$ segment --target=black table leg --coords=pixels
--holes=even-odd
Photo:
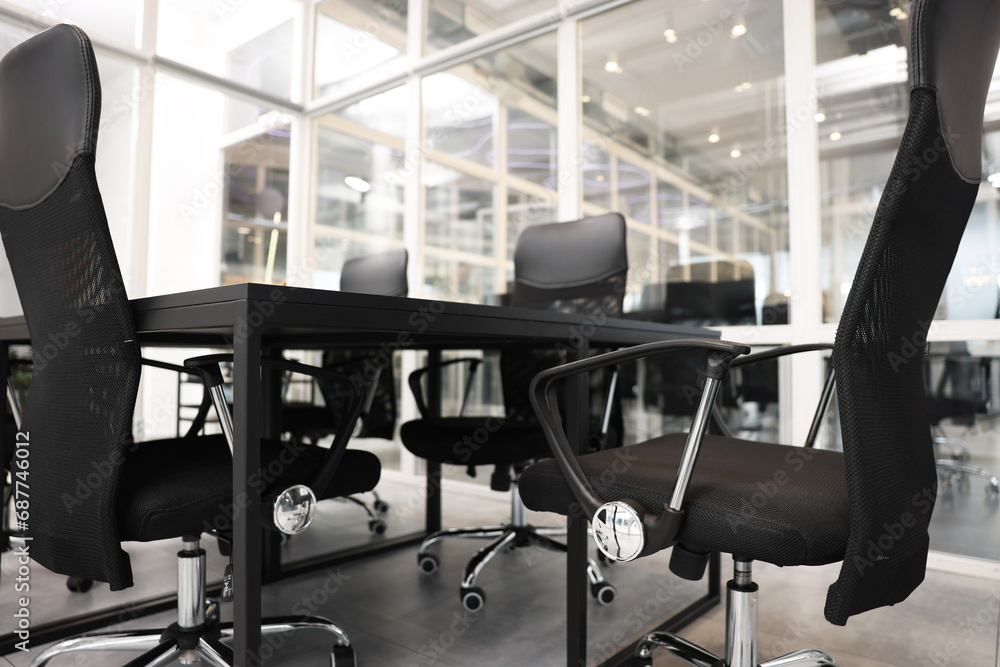
[[[426,461],[426,476],[425,529],[428,534],[440,530],[442,523],[441,486],[441,466],[439,462]],[[427,379],[427,406],[430,414],[439,417],[441,413],[441,372],[431,372],[426,375]],[[440,349],[430,349],[428,353],[428,365],[433,366],[441,363],[442,354]]]
[[[260,464],[261,339],[259,327],[247,327],[252,312],[256,320],[260,315],[247,304],[237,321],[244,324],[236,327],[233,344],[234,358],[234,382],[233,389],[234,433],[233,494],[234,534],[233,555],[234,559],[234,652],[237,667],[261,667],[261,501],[259,484],[254,484]]]
[[[282,417],[282,403],[283,371],[270,367],[264,367],[261,372],[262,392],[261,437],[279,439],[283,430]],[[267,584],[276,581],[281,577],[281,534],[272,530],[264,530],[262,534],[263,549],[262,554],[262,581]],[[282,349],[271,346],[262,349],[262,353],[270,357],[281,357]]]
[[[567,563],[566,567],[567,585],[567,665],[571,667],[582,667],[586,665],[587,643],[587,614],[588,596],[586,571],[588,542],[587,527],[589,517],[570,514],[567,520]],[[578,454],[584,454],[587,445],[589,426],[588,406],[589,374],[581,373],[567,379],[565,389],[567,438]],[[582,359],[588,356],[589,344],[583,340],[576,348],[571,348],[568,361]]]

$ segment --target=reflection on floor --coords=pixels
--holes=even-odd
[[[946,477],[939,484],[938,498],[931,521],[931,548],[939,551],[985,559],[1000,560],[1000,496],[988,491],[988,479],[976,476]],[[981,419],[972,429],[944,423],[943,430],[949,437],[962,443],[970,465],[990,470],[995,474],[1000,474],[1000,425],[994,420]],[[953,448],[944,446],[939,453],[942,458],[947,458]]]
[[[528,550],[501,555],[485,569],[480,581],[488,596],[486,609],[477,615],[463,611],[457,594],[462,569],[480,543],[451,541],[440,549],[441,569],[431,577],[418,572],[413,546],[267,586],[262,596],[266,615],[309,612],[335,619],[349,631],[362,664],[370,667],[471,666],[555,666],[564,664],[563,558],[558,554]],[[921,666],[995,667],[1000,582],[929,571],[926,583],[906,602],[853,619],[845,629],[831,626],[821,616],[827,587],[837,576],[837,567],[784,569],[758,563],[755,574],[761,588],[761,656],[765,658],[798,648],[821,648],[833,653],[844,667]],[[606,608],[589,601],[590,660],[594,664],[640,633],[655,618],[669,615],[702,593],[704,585],[681,581],[669,575],[663,555],[608,568],[607,577],[619,588],[620,600]],[[127,545],[136,571],[137,587],[114,595],[99,584],[88,594],[70,594],[61,578],[33,567],[31,616],[34,623],[173,590],[176,541],[146,545]],[[346,504],[326,503],[316,526],[284,547],[289,559],[372,540],[361,513]],[[493,523],[508,510],[503,495],[477,489],[446,489],[445,520],[447,525]],[[379,489],[392,507],[388,512],[389,536],[414,529],[423,518],[421,488],[397,480],[385,480]],[[325,637],[299,635],[279,638],[264,650],[267,665],[310,666],[325,665]],[[721,606],[691,626],[684,635],[714,651],[722,652],[724,620]],[[0,632],[11,632],[14,560],[5,553],[0,586]],[[122,665],[130,654],[90,655],[76,663],[72,658],[51,665]],[[124,623],[122,627],[160,627],[172,622],[174,615],[167,613]],[[0,659],[0,664],[26,666],[42,647],[33,647],[30,654],[16,653]],[[219,578],[224,563],[210,542],[209,579]],[[669,656],[659,656],[655,665],[665,667],[682,664]],[[556,518],[537,514],[536,524],[554,524]]]

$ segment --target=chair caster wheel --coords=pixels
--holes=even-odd
[[[471,612],[478,612],[484,607],[486,599],[486,595],[484,590],[478,587],[473,587],[469,588],[462,588],[460,592],[462,604],[465,609]]]
[[[609,558],[601,551],[598,548],[596,551],[596,558],[598,562],[601,566],[611,566],[619,562]]]
[[[377,519],[369,522],[369,528],[372,533],[379,536],[384,535],[387,529],[387,525],[386,522],[380,519]]]
[[[390,508],[389,504],[382,500],[377,500],[373,505],[376,510],[381,513],[386,513]]]
[[[331,656],[331,667],[356,667],[357,664],[354,651],[350,646],[334,645]]]
[[[66,586],[71,592],[84,593],[90,590],[93,584],[93,580],[73,576],[67,578]]]
[[[429,575],[434,573],[438,570],[439,564],[439,560],[434,554],[424,554],[418,556],[418,564],[422,572]]]
[[[590,584],[591,595],[603,606],[607,606],[613,604],[617,598],[617,590],[612,584],[605,582],[595,584]]]

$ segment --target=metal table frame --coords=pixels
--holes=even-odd
[[[234,520],[234,651],[239,667],[260,667],[262,565],[269,560],[267,580],[275,578],[272,548],[265,553],[261,526],[261,499],[250,479],[260,460],[262,392],[272,382],[260,371],[262,349],[321,349],[336,346],[372,346],[386,350],[427,349],[439,356],[441,350],[500,347],[515,343],[532,343],[542,346],[564,346],[571,360],[587,357],[590,348],[619,347],[672,338],[717,338],[719,333],[703,329],[593,316],[255,284],[241,284],[132,300],[140,344],[177,347],[229,347],[234,355],[233,413],[235,432],[233,494],[241,508]],[[567,595],[567,666],[586,665],[587,635],[587,520],[579,517],[568,518]],[[169,608],[174,598],[166,596],[127,606],[127,610],[33,627],[32,643],[49,641],[120,619],[124,612],[131,618]],[[573,378],[566,387],[567,432],[571,442],[587,442],[587,379],[582,375]],[[711,562],[707,594],[661,625],[660,629],[677,629],[720,602],[718,555]],[[426,530],[435,530],[441,523],[440,466],[428,466]],[[22,317],[0,319],[0,352],[5,360],[10,344],[27,342],[28,332]],[[281,568],[282,577],[372,552],[365,547]],[[378,550],[413,543],[424,535],[419,533],[375,545]],[[13,650],[13,635],[0,636],[0,655]],[[626,656],[628,646],[605,664],[615,664]],[[436,398],[440,394],[432,386],[429,395]]]

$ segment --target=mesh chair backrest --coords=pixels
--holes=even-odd
[[[395,433],[396,414],[396,390],[392,355],[381,351],[374,354],[368,350],[332,349],[324,352],[323,360],[324,366],[346,374],[371,377],[376,369],[380,371],[369,410],[362,417],[358,437],[392,439]],[[348,259],[341,270],[341,291],[407,297],[408,289],[407,275],[408,255],[404,248],[385,252],[359,256]],[[351,387],[321,382],[324,399],[335,414],[344,414],[349,404]]]
[[[975,199],[981,177],[981,140],[984,105],[1000,41],[1000,4],[995,0],[916,0],[910,11],[910,112],[897,157],[883,193],[838,329],[834,355],[852,529],[839,578],[829,589],[825,611],[828,621],[842,626],[851,615],[901,601],[923,580],[928,546],[928,526],[936,490],[936,475],[923,381],[923,355],[926,336]]]
[[[28,526],[32,558],[55,572],[108,582],[113,591],[132,585],[128,555],[120,547],[117,504],[121,465],[131,438],[131,425],[140,371],[136,331],[95,177],[95,151],[100,112],[100,84],[94,54],[86,34],[73,26],[58,25],[18,45],[0,61],[0,230],[31,338],[34,366],[23,426],[30,440],[31,510]]]
[[[512,306],[590,315],[597,327],[608,317],[620,317],[622,313],[628,267],[625,220],[621,215],[613,213],[571,222],[538,225],[527,228],[518,237],[514,252],[515,276]],[[535,418],[528,399],[528,388],[532,378],[540,372],[565,361],[561,353],[553,350],[520,349],[505,351],[501,356],[501,373],[503,380],[505,408],[508,419],[531,421]],[[604,379],[600,373],[593,373],[590,380],[598,385],[592,388],[592,414],[601,412],[607,392],[601,390]],[[586,336],[585,330],[570,335]]]

